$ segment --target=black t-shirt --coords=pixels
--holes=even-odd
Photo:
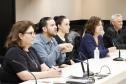
[[[72,52],[67,52],[66,54],[66,58],[64,62],[65,64],[69,64],[70,65],[71,64],[70,61],[73,57],[72,54]],[[66,35],[65,36],[65,41],[64,41],[57,35],[56,34],[55,38],[58,44],[65,43],[69,43],[69,42]]]
[[[17,77],[16,73],[23,71],[25,71],[36,72],[41,71],[41,66],[40,66],[43,62],[41,61],[39,56],[38,56],[36,52],[33,48],[29,48],[29,52],[26,52],[17,46],[15,46],[10,48],[9,48],[5,56],[5,58],[3,64],[3,69],[10,74],[12,75],[14,76],[12,76],[15,81],[18,82],[23,82]]]
[[[64,41],[57,35],[56,34],[55,38],[58,44],[64,43],[68,43],[69,42],[66,36],[65,37],[65,41]]]

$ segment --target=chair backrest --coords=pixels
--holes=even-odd
[[[7,72],[2,68],[4,67],[1,67],[0,70],[0,80],[3,81],[18,81],[13,79],[16,79],[15,76],[14,76],[11,74]]]
[[[79,54],[79,50],[81,38],[81,36],[76,36],[74,40],[75,44],[74,43],[73,53],[73,57],[75,62],[80,62],[78,61],[79,57],[78,59]]]
[[[0,56],[0,65],[1,63],[0,72],[0,81],[1,83],[0,84],[16,84],[21,80],[17,78],[18,77],[14,75],[5,71],[3,68],[2,63],[3,65],[4,56]]]

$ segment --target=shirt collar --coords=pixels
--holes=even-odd
[[[40,36],[42,41],[43,40],[46,44],[50,43],[53,43],[53,38],[52,36],[51,40],[47,39],[42,33]]]

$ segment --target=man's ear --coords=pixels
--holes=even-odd
[[[47,32],[47,28],[45,27],[44,27],[41,29],[45,32]]]

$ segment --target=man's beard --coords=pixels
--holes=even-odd
[[[53,33],[48,33],[49,37],[53,37],[57,35],[55,32],[55,34]]]

